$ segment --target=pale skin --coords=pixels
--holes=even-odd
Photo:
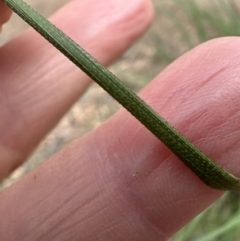
[[[140,241],[151,240],[166,240],[197,215],[220,197],[223,193],[207,187],[159,141],[125,110],[121,110],[99,128],[81,138],[45,162],[17,183],[0,193],[0,213],[1,217],[0,240],[12,241],[19,240],[132,240]],[[140,96],[165,118],[209,156],[233,174],[239,176],[239,144],[240,94],[239,76],[240,42],[239,38],[225,38],[212,41],[199,46],[176,61],[161,73],[146,87],[140,92]],[[0,111],[1,115],[0,128],[0,178],[5,177],[24,161],[38,143],[54,126],[91,83],[89,79],[33,30],[29,30],[0,48]],[[73,38],[105,65],[109,64],[125,51],[149,26],[153,17],[151,2],[146,0],[105,0],[75,0],[57,12],[50,20]],[[0,1],[0,24],[6,23],[11,13]],[[89,31],[89,25],[98,22],[94,32]]]

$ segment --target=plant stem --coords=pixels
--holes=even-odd
[[[134,93],[122,84],[120,80],[104,67],[95,59],[76,43],[37,12],[21,0],[1,0],[4,2],[25,21],[30,25],[67,57],[82,70],[104,89],[124,107],[144,125],[149,130],[186,164],[200,179],[209,186],[216,189],[225,190],[240,190],[240,180],[220,167],[199,150],[176,130],[165,120],[160,116],[156,112]]]

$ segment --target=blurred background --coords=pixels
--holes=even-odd
[[[112,66],[110,68],[121,80],[133,90],[137,92],[156,76],[163,69],[169,64],[185,52],[197,45],[210,39],[223,36],[236,36],[240,35],[240,2],[236,0],[171,0],[165,1],[157,0],[153,0],[155,8],[156,16],[152,26],[144,37],[139,41]],[[119,109],[121,106],[99,87],[94,83],[86,93],[73,107],[54,130],[45,138],[26,164],[17,169],[9,178],[0,184],[1,188],[4,188],[16,181],[53,154],[80,136],[97,127]],[[240,224],[239,193],[234,193],[230,192],[223,196],[223,198],[209,208],[176,234],[170,241],[235,241],[240,240]],[[3,33],[0,40],[0,45],[22,32],[28,26],[14,14],[9,23],[4,26]],[[48,0],[27,0],[27,2],[45,16],[48,16],[70,0],[53,0],[49,2]]]

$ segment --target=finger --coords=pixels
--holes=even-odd
[[[1,31],[2,25],[8,21],[11,15],[11,11],[1,0],[0,2],[0,33]]]
[[[0,227],[1,238],[18,238],[42,240],[138,240],[166,240],[180,228],[222,195],[223,193],[209,188],[201,181],[161,143],[128,113],[122,110],[101,127],[70,146],[42,165],[18,183],[3,192],[0,199],[0,213],[8,219],[5,225]],[[240,102],[239,89],[239,55],[240,38],[225,38],[212,41],[200,46],[179,59],[168,68],[141,92],[141,96],[155,109],[201,149],[221,165],[234,174],[239,174],[240,170],[237,164],[240,145],[239,128]],[[17,212],[26,214],[21,219],[20,225],[15,216]],[[12,204],[17,198],[18,206]],[[31,227],[26,228],[26,223],[31,223]],[[10,228],[9,223],[13,224]]]
[[[0,126],[1,137],[0,138],[0,152],[1,156],[0,171],[0,178],[4,177],[22,163],[47,132],[53,127],[90,84],[90,80],[61,54],[34,31],[30,30],[25,33],[3,47],[0,52],[0,69],[1,77],[0,84],[1,96],[0,111],[1,115]],[[141,0],[130,1],[127,9],[125,0],[118,1],[112,0],[105,1],[91,0],[76,0],[63,8],[51,18],[53,22],[90,52],[104,64],[109,64],[128,48],[144,31],[150,23],[152,16],[152,9],[149,1]]]

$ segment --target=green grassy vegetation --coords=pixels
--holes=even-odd
[[[156,8],[157,18],[158,24],[154,27],[155,39],[154,37],[156,51],[155,52],[155,61],[162,61],[167,64],[175,59],[188,50],[201,43],[214,38],[225,36],[240,36],[240,4],[233,0],[214,0],[210,1],[194,0],[169,0],[167,6],[160,6],[162,5],[161,1],[154,1]],[[164,20],[164,24],[160,24],[162,20]]]
[[[192,221],[175,235],[170,241],[230,241],[235,241],[240,240],[240,234],[239,230],[240,222],[239,193],[229,192],[222,197],[219,201],[214,204],[208,209],[199,215]]]
[[[154,30],[152,33],[153,45],[155,49],[155,53],[153,57],[153,63],[157,64],[161,64],[165,66],[190,49],[201,43],[214,38],[225,36],[240,36],[240,4],[233,0],[214,0],[210,1],[194,0],[170,0],[164,7],[162,1],[155,0],[155,2],[158,24],[154,25]],[[174,236],[170,241],[235,241],[240,240],[240,233],[239,229],[240,225],[239,193],[227,193],[223,198],[197,217]],[[164,24],[160,23],[164,20]]]

